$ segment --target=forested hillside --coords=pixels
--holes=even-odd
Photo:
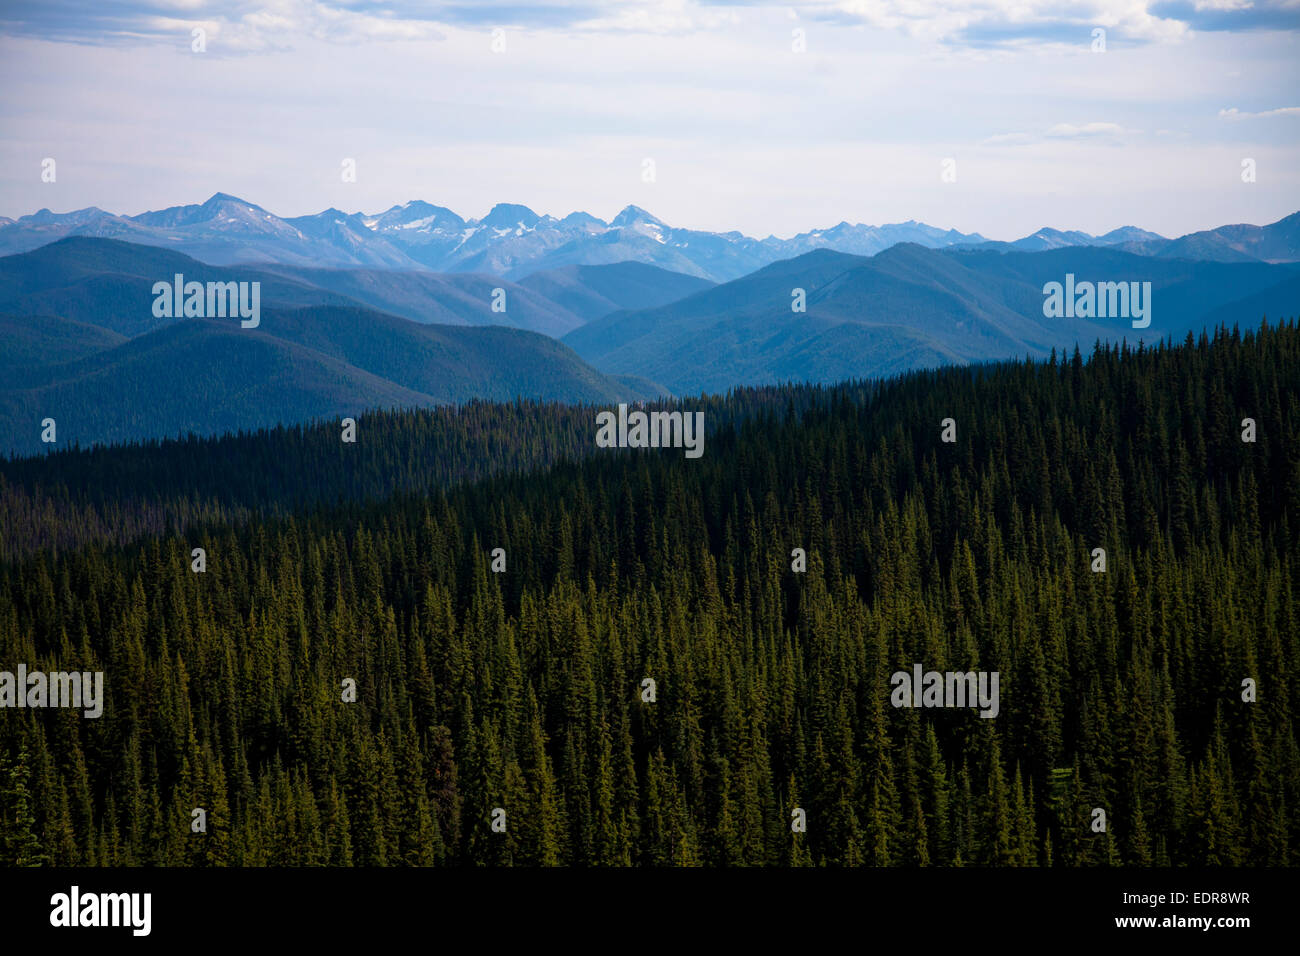
[[[706,413],[705,453],[594,449],[594,409],[484,405],[466,430],[447,411],[366,416],[356,445],[327,450],[337,427],[64,455],[3,466],[11,516],[42,487],[54,488],[62,533],[54,543],[11,521],[0,573],[0,668],[103,670],[107,697],[101,719],[57,709],[0,711],[0,864],[927,865],[1300,864],[1300,689],[1300,327],[1293,323],[1153,349],[1099,347],[1092,356],[920,373],[879,384],[741,390],[726,399],[680,404]],[[1000,672],[1000,713],[891,707],[890,675],[918,663],[935,670]],[[192,809],[206,809],[207,833],[191,833]],[[472,466],[484,443],[501,469]],[[191,549],[206,549],[206,572],[191,571]],[[807,832],[791,832],[792,809],[806,810]],[[807,550],[806,572],[792,571],[792,549]],[[1107,571],[1094,572],[1093,548],[1106,549]],[[1254,419],[1257,441],[1243,442],[1243,418]],[[940,440],[946,418],[955,421],[955,444]],[[1244,679],[1257,683],[1257,701],[1243,701]],[[505,549],[505,571],[492,571],[494,548]]]
[[[611,375],[634,373],[660,383],[674,395],[722,392],[734,386],[801,382],[832,384],[854,378],[880,378],[950,364],[982,363],[1029,356],[1042,360],[1079,342],[1175,342],[1216,325],[1295,317],[1300,299],[1295,266],[1260,262],[1220,262],[1146,257],[1106,247],[1069,247],[1036,252],[1006,252],[957,245],[941,251],[906,242],[867,258],[824,249],[772,264],[747,275],[659,307],[606,314],[568,332],[563,340],[596,369]],[[1047,283],[1064,281],[1067,274],[1085,281],[1122,281],[1148,290],[1146,326],[1136,322],[1138,314],[1098,307],[1068,318],[1048,315],[1043,306]]]

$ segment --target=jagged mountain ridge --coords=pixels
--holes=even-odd
[[[95,207],[59,214],[46,209],[14,220],[0,219],[0,256],[23,252],[71,235],[98,236],[169,248],[215,265],[265,264],[485,273],[516,281],[536,272],[560,268],[634,261],[717,282],[730,281],[776,262],[823,248],[868,257],[905,241],[933,249],[984,245],[1005,250],[1038,251],[1069,246],[1115,246],[1142,255],[1222,261],[1300,261],[1300,212],[1267,226],[1231,225],[1172,239],[1132,226],[1123,226],[1100,236],[1046,227],[1011,243],[993,242],[978,234],[939,228],[915,221],[875,226],[845,222],[785,238],[754,238],[735,231],[715,232],[673,227],[637,205],[628,205],[609,222],[582,211],[559,217],[539,214],[523,204],[499,203],[480,219],[464,218],[448,208],[416,199],[375,214],[349,213],[333,208],[311,215],[282,218],[253,203],[221,192],[204,202],[122,217]]]

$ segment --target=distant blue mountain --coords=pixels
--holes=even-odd
[[[1008,243],[985,243],[985,246],[1020,251],[1040,251],[1075,246],[1113,246],[1125,243],[1143,242],[1157,244],[1169,241],[1155,233],[1129,226],[1113,230],[1102,236],[1095,236],[1079,231],[1063,231],[1047,227],[1042,228],[1028,236]]]
[[[131,337],[174,321],[155,317],[149,307],[153,283],[180,273],[195,281],[260,281],[263,307],[296,307],[322,305],[362,305],[423,323],[462,325],[504,325],[559,336],[587,321],[538,293],[496,277],[471,274],[442,274],[375,269],[319,269],[270,263],[259,266],[213,266],[175,251],[105,239],[74,236],[27,253],[0,258],[0,311],[24,314],[49,314],[98,325]],[[491,301],[495,287],[505,292],[506,312],[492,312]],[[664,273],[663,279],[670,287],[674,276]]]
[[[822,250],[781,262],[659,308],[611,313],[570,332],[563,340],[606,374],[642,373],[677,393],[723,392],[734,386],[789,381],[830,382],[887,375],[910,369],[1049,354],[1052,349],[1090,348],[1095,341],[1180,339],[1223,320],[1255,326],[1262,319],[1300,316],[1300,268],[1291,264],[1205,262],[1142,256],[1114,247],[1075,246],[1030,253],[967,245],[938,250],[903,243],[869,258]],[[1151,326],[1138,331],[1129,318],[1049,318],[1044,315],[1044,284],[1064,281],[1067,273],[1088,282],[1151,282]],[[794,290],[802,290],[807,311],[792,311]]]
[[[820,247],[721,284],[640,261],[562,265],[512,280],[490,275],[376,268],[323,268],[289,264],[211,265],[168,248],[76,235],[0,261],[0,430],[9,450],[39,451],[34,423],[55,416],[63,436],[82,443],[245,428],[380,407],[521,396],[568,402],[632,401],[664,393],[722,392],[739,385],[878,377],[915,369],[1090,348],[1094,341],[1180,339],[1215,323],[1248,324],[1300,315],[1300,264],[1204,261],[1126,251],[1149,240],[1120,234],[1115,243],[1066,245],[1028,253],[1002,245],[955,243],[936,249],[908,241],[867,257]],[[253,331],[233,322],[154,316],[152,285],[180,273],[192,281],[260,282],[263,322]],[[1080,282],[1151,283],[1151,325],[1135,330],[1128,316],[1066,319],[1044,315],[1044,286],[1071,276]],[[262,213],[232,210],[229,197],[219,197],[207,211],[193,207],[167,213],[167,222],[204,224],[210,235],[242,216],[257,223]],[[338,238],[372,228],[351,215],[329,210],[291,226],[301,235]],[[633,207],[611,243],[625,248],[629,234],[667,239],[672,230]],[[489,227],[521,240],[542,226],[506,207]],[[390,226],[457,222],[448,211],[431,207],[389,215]],[[1221,238],[1240,247],[1273,252],[1281,240],[1276,231],[1262,236],[1238,232]],[[497,290],[505,294],[506,312],[490,309]],[[284,226],[263,219],[268,235]]]
[[[537,292],[493,277],[367,270],[323,270],[274,265],[261,269],[208,265],[173,251],[105,239],[73,237],[0,262],[0,454],[39,452],[41,419],[55,418],[62,446],[175,436],[188,432],[208,434],[359,413],[369,408],[425,406],[476,399],[604,403],[643,400],[662,394],[662,388],[638,375],[611,377],[594,370],[554,336],[502,325],[507,318],[563,332],[584,320]],[[234,319],[161,318],[153,315],[153,283],[180,273],[189,281],[261,282],[260,325],[246,330]],[[492,286],[505,287],[510,304],[506,315],[490,312]],[[366,299],[421,313],[418,322],[371,307]],[[658,281],[671,284],[673,276],[654,269]],[[435,321],[450,316],[455,325]]]
[[[94,207],[60,215],[46,210],[14,220],[0,219],[0,255],[24,252],[71,235],[106,237],[168,248],[217,265],[274,263],[310,267],[359,267],[421,271],[485,273],[515,280],[537,272],[572,266],[603,265],[634,261],[717,282],[731,281],[774,262],[822,249],[871,256],[903,242],[936,249],[979,244],[1010,251],[1039,251],[1072,246],[1115,246],[1140,255],[1222,261],[1300,261],[1300,213],[1268,226],[1228,226],[1171,240],[1129,225],[1098,236],[1046,227],[1011,243],[991,243],[980,234],[941,229],[915,221],[875,226],[844,222],[787,238],[752,238],[735,231],[717,232],[676,228],[637,206],[629,205],[608,222],[581,211],[557,219],[514,203],[500,203],[481,219],[464,219],[447,208],[416,200],[371,215],[330,210],[306,216],[282,218],[253,203],[219,192],[205,202],[128,216],[115,215]]]

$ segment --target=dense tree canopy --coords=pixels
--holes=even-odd
[[[6,541],[0,572],[0,668],[104,671],[107,700],[99,720],[65,709],[0,710],[0,864],[331,865],[1045,865],[1300,863],[1300,689],[1300,326],[1286,324],[1152,349],[1101,346],[1091,356],[912,374],[889,382],[747,390],[682,406],[705,411],[709,432],[701,459],[673,450],[595,450],[593,410],[521,404],[361,417],[356,447],[340,445],[336,425],[55,456],[0,466]],[[912,668],[1000,672],[1000,713],[891,707],[890,674]],[[202,807],[208,832],[191,832],[191,810]],[[191,549],[206,550],[207,571],[191,571]],[[791,832],[792,809],[806,811],[806,833]],[[944,418],[955,420],[956,443],[940,441]],[[807,572],[792,571],[793,549],[806,550]],[[493,548],[505,549],[505,572],[492,571]],[[1242,441],[1243,418],[1255,420],[1256,441]],[[1257,701],[1242,700],[1244,679],[1257,683]],[[1093,549],[1106,550],[1106,572],[1094,571]]]

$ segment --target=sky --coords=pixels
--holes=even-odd
[[[1170,236],[1239,221],[1265,225],[1300,209],[1300,0],[855,0],[768,5],[690,0],[513,3],[274,0],[270,2],[0,0],[0,217],[94,206],[125,215],[204,200],[216,192],[231,193],[285,217],[331,208],[372,213],[417,198],[478,218],[498,202],[516,202],[558,217],[579,209],[608,220],[631,203],[675,226],[781,237],[842,222],[876,224],[913,220],[1009,240],[1047,226],[1097,233],[1131,224]],[[55,160],[53,183],[41,178],[46,159]],[[1242,181],[1245,161],[1253,160],[1254,182]],[[343,181],[347,160],[355,163],[355,181]]]

